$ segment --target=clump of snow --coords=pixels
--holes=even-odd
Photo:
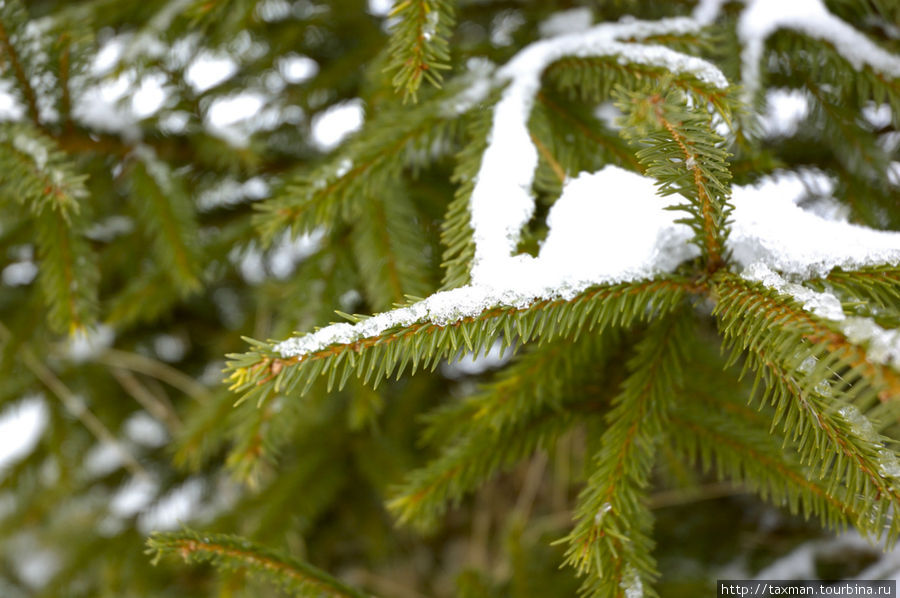
[[[364,119],[364,113],[363,102],[359,99],[354,99],[337,104],[316,115],[311,123],[312,141],[321,151],[326,152],[335,148],[349,135],[355,132],[362,126]]]
[[[882,328],[869,318],[849,317],[842,323],[841,330],[850,341],[856,343],[868,343],[868,357],[872,362],[887,364],[892,364],[896,367],[900,367],[900,330],[887,330]]]
[[[142,533],[147,534],[153,531],[176,529],[194,518],[200,505],[204,490],[204,481],[197,477],[192,477],[180,486],[170,491],[153,505],[143,510],[138,518],[138,528]]]
[[[14,121],[21,120],[25,114],[25,110],[21,103],[17,100],[15,96],[10,93],[11,86],[8,81],[0,81],[0,121]]]
[[[83,233],[89,238],[97,241],[108,242],[119,236],[130,233],[134,229],[134,224],[131,218],[121,215],[113,215],[94,223]]]
[[[422,32],[422,37],[427,41],[431,40],[436,33],[440,18],[440,14],[437,10],[433,10],[427,13],[426,18],[425,25]]]
[[[764,135],[769,138],[780,137],[790,137],[796,133],[799,125],[807,116],[809,112],[809,101],[806,95],[802,90],[794,89],[770,89],[766,95],[766,113],[760,116],[760,122]]]
[[[21,400],[5,408],[0,415],[0,471],[8,467],[28,455],[35,448],[46,426],[48,418],[48,409],[42,397],[32,396]]]
[[[265,98],[254,92],[244,92],[231,96],[217,99],[211,104],[207,113],[208,124],[214,129],[219,130],[225,129],[241,121],[246,120],[259,113],[265,103]]]
[[[625,598],[643,598],[644,594],[642,581],[637,571],[632,566],[628,565],[625,570],[621,586],[625,591]]]
[[[116,442],[101,442],[94,445],[87,453],[84,458],[84,467],[89,477],[102,477],[118,469],[124,464],[123,456],[127,454],[125,448]]]
[[[390,328],[409,325],[426,320],[442,325],[475,316],[492,306],[525,307],[539,299],[570,298],[592,285],[645,279],[659,273],[671,271],[680,263],[697,255],[697,248],[688,242],[692,234],[688,226],[674,222],[679,216],[667,209],[675,200],[657,196],[653,180],[611,165],[597,173],[583,174],[568,183],[547,218],[550,230],[537,258],[527,255],[511,256],[491,277],[475,280],[472,285],[435,294],[420,302],[371,317],[355,325],[342,323],[329,326],[307,335],[289,339],[277,345],[275,350],[287,357],[314,352],[336,343],[344,344],[381,334]]]
[[[719,69],[703,59],[676,52],[662,46],[625,43],[617,40],[643,37],[656,34],[696,30],[700,27],[693,19],[679,18],[654,22],[628,21],[601,24],[586,31],[567,34],[533,43],[526,47],[496,73],[497,80],[509,83],[496,107],[490,135],[470,201],[470,208],[476,250],[472,273],[473,280],[486,280],[505,270],[518,242],[520,232],[533,214],[534,206],[531,189],[538,158],[537,151],[530,138],[527,124],[534,98],[540,86],[540,77],[546,67],[564,56],[616,56],[624,62],[662,67],[675,73],[692,75],[708,84],[723,89],[728,87],[728,82]]]
[[[31,157],[33,160],[38,170],[42,170],[46,167],[49,156],[49,153],[46,147],[36,139],[19,132],[13,138],[13,145],[15,149]]]
[[[203,51],[194,59],[185,71],[185,79],[196,92],[202,92],[223,82],[232,76],[237,70],[237,64],[230,56],[207,51]]]
[[[258,200],[268,196],[270,192],[269,182],[260,177],[253,177],[242,182],[231,179],[226,179],[215,186],[201,192],[197,197],[196,203],[198,211],[207,212],[215,209],[237,205],[245,202]]]
[[[741,276],[747,280],[761,283],[765,286],[783,294],[789,295],[802,304],[803,308],[813,314],[823,318],[836,321],[843,320],[845,316],[840,301],[833,294],[817,292],[802,285],[788,282],[762,262],[756,262],[746,267]]]
[[[137,411],[126,420],[124,426],[125,434],[129,440],[136,444],[152,448],[156,448],[164,445],[168,440],[169,436],[164,425],[145,411]]]
[[[588,7],[580,7],[562,11],[555,13],[539,24],[539,32],[542,37],[551,37],[569,33],[581,32],[586,30],[593,24],[593,15],[592,10]]]
[[[320,248],[324,233],[321,229],[315,229],[309,233],[293,238],[287,230],[278,240],[274,242],[269,257],[269,269],[276,278],[283,279],[288,277],[294,270],[299,263],[317,252]]]
[[[495,342],[486,354],[480,355],[473,353],[469,353],[462,356],[459,360],[442,364],[441,371],[445,377],[453,379],[458,379],[463,377],[476,375],[499,368],[506,364],[512,358],[512,351],[507,351],[503,354],[500,342]]]
[[[264,22],[278,22],[286,19],[291,15],[292,9],[291,3],[286,0],[265,0],[256,5],[256,13]]]
[[[381,17],[386,17],[391,12],[393,1],[391,0],[368,0],[368,12],[374,16]]]
[[[900,58],[886,51],[848,24],[829,12],[821,0],[748,0],[747,6],[741,14],[737,28],[738,35],[744,47],[741,54],[744,92],[746,98],[751,99],[758,89],[761,61],[766,40],[779,29],[790,29],[829,43],[857,70],[867,65],[874,70],[889,77],[900,77]]]
[[[495,66],[490,60],[482,58],[470,58],[467,62],[467,72],[466,76],[469,80],[467,87],[444,106],[444,112],[449,115],[461,115],[473,107],[484,101],[492,88],[492,82],[491,77],[495,70]]]
[[[491,24],[490,38],[491,44],[497,47],[503,47],[511,45],[514,41],[512,35],[525,23],[525,19],[521,12],[516,10],[508,10],[502,12],[495,17]]]
[[[265,252],[253,243],[243,248],[235,247],[229,255],[229,259],[236,265],[245,281],[254,285],[262,283],[269,274],[281,279],[288,277],[294,270],[298,264],[319,250],[324,236],[324,230],[316,229],[309,233],[293,238],[290,231],[286,231],[273,241],[270,251]]]
[[[806,194],[807,190],[801,178],[785,177],[769,177],[754,186],[733,186],[733,222],[728,246],[737,262],[744,267],[760,261],[772,269],[793,277],[804,279],[826,276],[833,268],[856,269],[869,265],[900,263],[900,233],[874,230],[861,226],[826,219],[802,209],[794,203]]]
[[[110,501],[109,506],[110,512],[118,518],[129,518],[135,515],[147,507],[156,495],[159,489],[159,483],[151,478],[144,476],[133,477],[123,484]]]
[[[703,25],[709,25],[715,20],[726,0],[699,0],[699,1],[692,14],[693,19]]]
[[[157,112],[163,105],[169,94],[166,89],[166,76],[160,73],[153,73],[144,76],[141,80],[140,85],[131,95],[131,106],[132,112],[136,118],[141,119],[148,118]]]
[[[3,268],[0,278],[5,285],[10,286],[22,286],[30,284],[38,274],[38,267],[33,261],[29,260],[14,262]]]
[[[101,324],[89,330],[81,331],[74,333],[68,340],[67,345],[67,356],[72,362],[81,363],[92,359],[113,345],[115,338],[115,330],[111,327],[105,324]]]
[[[888,126],[891,122],[893,118],[891,106],[887,103],[876,104],[870,101],[862,110],[862,115],[871,126],[876,129],[880,129]]]
[[[153,340],[153,346],[155,354],[163,361],[173,363],[180,361],[187,352],[188,346],[186,342],[183,338],[171,334],[163,333],[155,336]]]
[[[658,197],[654,180],[619,168],[607,167],[597,173],[580,175],[566,184],[563,194],[551,210],[547,219],[549,232],[541,248],[538,260],[550,271],[558,272],[567,271],[568,284],[577,287],[609,278],[631,280],[650,277],[657,272],[670,272],[679,264],[698,255],[698,249],[689,243],[693,233],[687,225],[674,222],[681,216],[666,208],[677,203]],[[626,223],[641,223],[637,227]],[[585,258],[572,260],[579,255]]]
[[[599,525],[607,513],[612,510],[612,506],[608,501],[600,507],[594,517],[594,524]]]
[[[279,71],[286,81],[293,84],[305,82],[315,76],[319,70],[319,66],[317,62],[307,56],[296,54],[290,54],[281,58],[278,62],[278,67]]]

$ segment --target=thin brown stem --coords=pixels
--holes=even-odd
[[[23,65],[16,49],[12,43],[5,25],[0,20],[0,47],[4,50],[26,103],[26,107],[29,117],[36,127],[44,129],[40,119],[36,93],[28,78]]]
[[[207,402],[210,398],[209,390],[204,386],[189,376],[174,368],[157,360],[138,354],[116,349],[108,349],[96,358],[96,362],[109,366],[134,371],[157,379],[168,384],[200,402]]]
[[[49,367],[44,364],[27,345],[22,345],[18,350],[23,362],[36,378],[58,398],[68,412],[78,419],[85,427],[100,443],[114,447],[122,459],[124,465],[135,475],[142,478],[149,478],[149,474],[105,425],[84,403],[82,399],[76,396]],[[0,322],[0,340],[7,343],[12,337],[11,332]]]
[[[149,413],[158,420],[164,423],[173,437],[181,429],[182,423],[170,405],[161,400],[148,389],[129,371],[118,368],[111,368],[110,372],[123,389],[133,398]]]

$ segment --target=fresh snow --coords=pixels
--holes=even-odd
[[[491,306],[525,307],[540,299],[571,298],[591,285],[639,280],[670,271],[683,261],[698,255],[698,250],[688,242],[692,235],[688,226],[674,222],[679,216],[665,207],[675,204],[675,199],[657,197],[653,180],[613,166],[608,166],[598,173],[585,173],[568,183],[548,216],[549,232],[537,258],[523,254],[509,257],[491,276],[475,280],[472,285],[437,293],[415,304],[373,316],[355,325],[342,323],[329,326],[307,335],[291,338],[277,345],[275,349],[285,356],[300,355],[316,351],[335,343],[349,343],[359,339],[378,335],[396,326],[406,326],[427,320],[443,326],[466,317],[474,317]],[[583,259],[584,255],[598,259]]]
[[[49,418],[49,411],[43,398],[39,396],[29,396],[5,408],[0,414],[0,475],[1,480],[4,471],[23,458],[30,454],[40,440]]]
[[[833,268],[854,269],[869,265],[900,263],[900,233],[874,230],[861,226],[826,219],[812,212],[804,210],[794,203],[806,193],[806,187],[800,178],[775,176],[764,179],[755,186],[733,186],[733,221],[729,243],[737,263],[746,266],[759,261],[786,275],[801,279],[826,276]]]
[[[332,106],[314,117],[311,124],[312,141],[317,148],[324,152],[334,149],[349,135],[355,132],[361,127],[364,120],[364,108],[361,99],[353,99]]]
[[[728,81],[718,68],[705,60],[676,52],[661,46],[624,43],[617,40],[638,38],[663,33],[680,33],[699,29],[699,25],[691,18],[673,18],[655,22],[627,20],[616,23],[605,23],[587,30],[538,41],[526,47],[497,72],[497,80],[509,83],[496,107],[488,146],[485,151],[470,202],[470,208],[476,250],[472,272],[475,281],[487,280],[506,270],[519,239],[519,233],[533,214],[534,202],[530,192],[539,156],[529,134],[527,123],[543,70],[553,62],[565,56],[616,56],[624,62],[658,66],[676,73],[690,74],[710,85],[723,89],[728,87]]]

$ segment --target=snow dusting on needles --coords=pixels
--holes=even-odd
[[[788,282],[763,263],[757,262],[747,267],[742,274],[745,279],[761,283],[765,286],[779,293],[793,297],[804,309],[817,316],[837,323],[840,330],[852,343],[867,344],[867,357],[872,362],[900,367],[900,330],[884,330],[872,320],[868,318],[846,316],[839,300],[835,295],[827,292],[817,292],[798,284]]]

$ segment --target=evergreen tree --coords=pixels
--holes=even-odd
[[[875,542],[892,546],[900,535],[900,427],[900,201],[900,6],[888,0],[516,1],[397,0],[390,9],[363,0],[157,0],[146,2],[0,0],[0,245],[3,257],[0,299],[0,403],[7,417],[32,418],[37,432],[0,476],[0,596],[572,596],[705,596],[726,564],[753,573],[803,539],[852,527]],[[364,124],[338,145],[323,133],[336,118],[363,112]],[[771,113],[779,100],[801,107],[793,121]],[[820,575],[855,574],[847,562]]]

